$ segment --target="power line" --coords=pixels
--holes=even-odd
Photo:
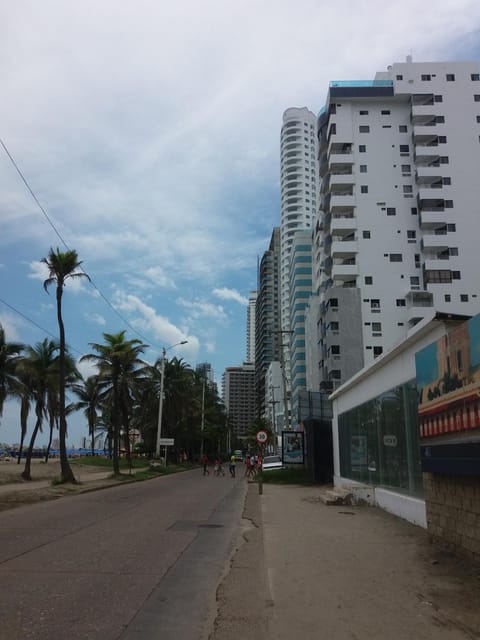
[[[67,250],[71,250],[69,246],[49,216],[32,189],[24,175],[6,146],[2,139],[0,137],[0,143],[4,150],[35,202],[42,212],[44,216],[60,240]],[[89,275],[90,282],[99,295],[129,329],[141,338],[149,343],[149,346],[155,347],[161,349],[159,345],[153,344],[148,338],[144,336],[129,323],[120,313],[97,286]],[[80,264],[80,270],[86,275],[87,275],[82,266]]]
[[[2,303],[17,314],[40,330],[54,339],[58,341],[59,337],[53,334],[40,325],[35,321],[30,318],[7,302],[0,297],[0,302]],[[69,350],[77,352],[80,356],[84,355],[77,349],[73,347],[69,346]]]

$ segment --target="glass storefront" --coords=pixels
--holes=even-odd
[[[382,394],[367,402],[338,416],[338,421],[341,476],[365,483],[392,488],[420,497],[423,493],[422,475],[421,471],[417,413],[418,407],[416,384],[415,379]]]

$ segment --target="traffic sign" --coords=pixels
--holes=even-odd
[[[264,444],[267,442],[268,438],[268,433],[264,430],[259,430],[256,434],[256,439],[259,444]]]
[[[160,438],[159,440],[159,444],[162,446],[173,446],[174,444],[174,438]]]

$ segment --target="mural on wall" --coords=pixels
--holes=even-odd
[[[480,314],[467,321],[461,324],[451,330],[443,337],[416,353],[416,374],[418,397],[419,438],[428,438],[445,434],[480,428]]]

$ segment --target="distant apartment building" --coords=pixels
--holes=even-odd
[[[280,325],[280,227],[274,227],[268,249],[263,255],[258,265],[257,278],[257,291],[255,329],[255,359],[256,413],[258,418],[265,417],[268,406],[268,397],[265,392],[266,388],[266,373],[271,361],[280,361],[279,333]]]
[[[196,373],[200,375],[207,382],[211,385],[215,384],[214,383],[214,371],[211,363],[205,362],[201,363],[198,363],[195,368]]]
[[[283,340],[285,374],[290,388],[290,352],[289,345],[290,317],[290,260],[295,234],[298,230],[312,229],[318,208],[318,142],[316,132],[316,116],[305,108],[289,108],[284,112],[281,133],[281,146],[280,153],[281,175],[280,271],[281,305],[280,314],[281,330],[285,332]]]
[[[480,311],[480,282],[478,274],[478,218],[480,214],[480,68],[477,62],[414,63],[409,56],[405,63],[395,63],[369,81],[331,81],[325,106],[318,117],[319,167],[321,182],[320,216],[314,227],[313,296],[306,314],[307,341],[314,346],[310,371],[319,370],[319,377],[314,383],[327,390],[334,389],[395,344],[405,339],[415,324],[438,313],[472,315]]]
[[[231,435],[241,439],[245,438],[249,429],[256,422],[255,403],[255,366],[251,363],[244,363],[243,365],[235,367],[229,367],[225,369],[223,377],[223,399],[227,413],[231,430]]]

